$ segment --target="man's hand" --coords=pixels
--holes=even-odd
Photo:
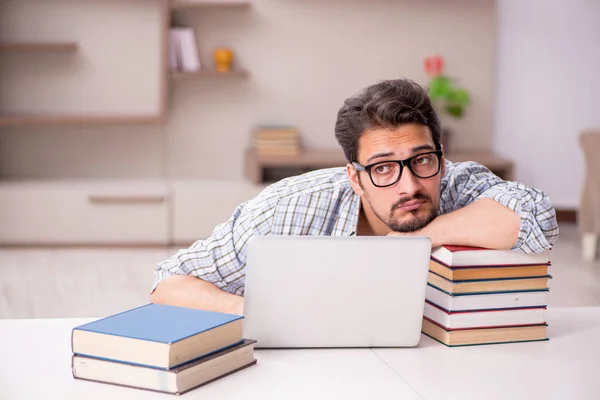
[[[393,231],[387,234],[386,236],[394,236],[411,237],[424,236],[429,237],[432,242],[432,247],[436,247],[440,246],[445,243],[439,243],[435,241],[435,237],[431,237],[428,233],[427,235],[425,228],[422,229],[417,231],[409,232],[397,232]]]
[[[165,278],[161,281],[155,290],[150,296],[150,302],[153,303],[200,309],[221,312],[230,314],[243,315],[243,297],[228,293],[223,291],[210,282],[207,282],[193,276],[183,275],[174,275]]]

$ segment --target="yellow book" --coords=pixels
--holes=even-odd
[[[547,325],[543,324],[527,326],[467,329],[451,330],[446,329],[426,319],[423,319],[422,332],[426,335],[450,347],[459,346],[490,344],[508,343],[515,342],[540,341],[547,340],[546,331]]]
[[[431,259],[429,270],[449,280],[473,280],[490,279],[511,278],[534,277],[542,277],[548,275],[548,264],[536,265],[491,266],[487,267],[468,267],[452,268]]]
[[[535,290],[548,289],[548,279],[552,277],[549,275],[542,277],[507,279],[485,280],[459,281],[452,281],[445,278],[432,272],[428,272],[428,282],[433,285],[449,293],[474,293],[497,292]]]

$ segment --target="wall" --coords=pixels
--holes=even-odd
[[[0,53],[0,113],[51,113],[61,115],[156,115],[160,110],[161,25],[160,0],[51,0],[2,0],[0,4],[0,39],[6,41],[76,41],[79,47],[74,54],[26,53]],[[55,126],[51,127],[34,127],[0,128],[0,178],[12,179],[66,178],[70,179],[103,178],[154,178],[166,175],[164,126]]]
[[[494,124],[493,149],[517,161],[516,168],[516,179],[546,191],[557,208],[577,208],[584,175],[584,166],[578,136],[582,129],[600,126],[600,117],[598,97],[600,90],[600,80],[598,76],[600,69],[600,2],[593,0],[530,0],[526,1],[508,0],[499,0],[497,9],[498,23],[498,44],[496,94],[496,114]]]
[[[75,54],[2,54],[0,74],[0,110],[16,112],[22,111],[43,113],[47,112],[87,114],[144,114],[157,113],[159,107],[160,31],[156,29],[160,23],[159,0],[144,1],[92,0],[3,0],[0,5],[0,39],[10,41],[76,41],[80,47]]]
[[[176,21],[196,28],[203,64],[210,66],[210,53],[217,44],[235,48],[240,66],[249,70],[250,77],[178,82],[171,87],[169,120],[164,126],[117,127],[13,128],[0,130],[0,174],[6,179],[29,178],[73,178],[156,177],[243,180],[243,156],[251,129],[258,124],[291,124],[300,128],[306,147],[338,147],[332,134],[335,116],[344,99],[371,83],[387,78],[408,77],[426,84],[422,64],[424,57],[437,52],[446,57],[448,73],[457,77],[472,93],[474,103],[468,118],[455,125],[454,147],[462,149],[488,149],[491,145],[493,72],[495,48],[495,9],[492,1],[440,0],[409,1],[365,0],[257,0],[247,9],[201,9],[176,13]],[[84,37],[100,28],[109,36],[102,49],[124,49],[127,43],[135,42],[145,53],[155,52],[158,41],[156,34],[149,34],[146,23],[160,27],[155,14],[158,2],[126,1],[58,0],[43,24],[61,26],[62,36]],[[109,80],[111,92],[95,92],[78,100],[85,104],[94,104],[107,93],[125,96],[114,105],[127,110],[147,103],[145,88],[126,88]],[[31,102],[37,107],[37,99],[57,98],[56,86],[39,85],[36,89],[18,92],[19,105]],[[158,67],[143,58],[135,58],[123,62],[122,68],[143,74]],[[69,18],[88,17],[91,11],[98,16],[65,32],[72,22]],[[131,28],[113,31],[109,24],[113,17]],[[67,86],[60,96],[67,96],[56,108],[73,101],[71,88]],[[23,26],[23,35],[30,25],[25,15],[10,26]],[[122,2],[128,12],[119,15]],[[131,13],[135,8],[140,16]]]

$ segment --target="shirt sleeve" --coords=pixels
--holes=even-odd
[[[512,250],[528,253],[538,253],[551,249],[558,236],[558,227],[555,210],[548,196],[540,190],[528,187],[520,183],[502,180],[483,165],[474,162],[452,163],[447,160],[445,174],[442,182],[440,208],[442,214],[448,213],[464,207],[479,199],[489,198],[509,208],[518,214],[521,220],[518,238]]]
[[[175,275],[190,275],[212,283],[222,290],[239,295],[243,295],[245,284],[246,249],[248,240],[255,235],[268,235],[271,228],[276,200],[275,196],[267,189],[254,199],[244,203],[237,207],[230,219],[226,222],[217,226],[209,238],[197,241],[187,249],[179,250],[178,252],[157,265],[154,274],[153,292],[162,280],[168,276]]]

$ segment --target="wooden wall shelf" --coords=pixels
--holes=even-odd
[[[64,53],[68,53],[76,51],[78,47],[77,43],[73,42],[0,42],[0,52],[43,52]]]
[[[180,9],[186,9],[206,7],[246,7],[250,6],[252,2],[248,0],[187,0],[172,0],[171,8],[175,10]]]
[[[341,150],[307,150],[295,156],[258,155],[254,150],[248,150],[246,154],[246,176],[253,182],[258,184],[271,182],[282,178],[315,169],[345,166],[347,162]],[[505,180],[513,180],[513,162],[488,151],[473,151],[469,152],[459,152],[447,154],[446,158],[453,162],[475,161],[485,166],[501,178]]]
[[[154,124],[164,122],[164,117],[158,116],[130,116],[108,115],[89,116],[83,115],[79,116],[75,115],[44,115],[26,114],[22,115],[16,114],[13,115],[8,114],[4,115],[0,115],[0,127],[19,126],[52,125],[93,125],[146,124]]]
[[[299,173],[311,170],[325,168],[345,166],[347,162],[341,150],[331,149],[324,149],[320,150],[306,150],[297,155],[292,156],[286,155],[259,155],[253,150],[248,150],[246,154],[246,176],[253,182],[259,184],[282,178],[281,174],[285,174],[285,169],[294,173]],[[269,179],[270,172],[274,172],[272,175],[274,179]],[[283,171],[279,174],[277,170]]]
[[[447,159],[453,162],[458,162],[473,161],[481,164],[485,166],[501,178],[505,180],[510,181],[514,179],[514,163],[511,161],[489,151],[470,151],[466,152],[451,152],[444,155]]]
[[[227,72],[219,72],[215,70],[201,70],[197,72],[171,72],[171,78],[176,81],[181,80],[201,79],[205,78],[222,77],[224,78],[229,77],[245,77],[249,75],[248,71],[242,70],[235,70]]]

